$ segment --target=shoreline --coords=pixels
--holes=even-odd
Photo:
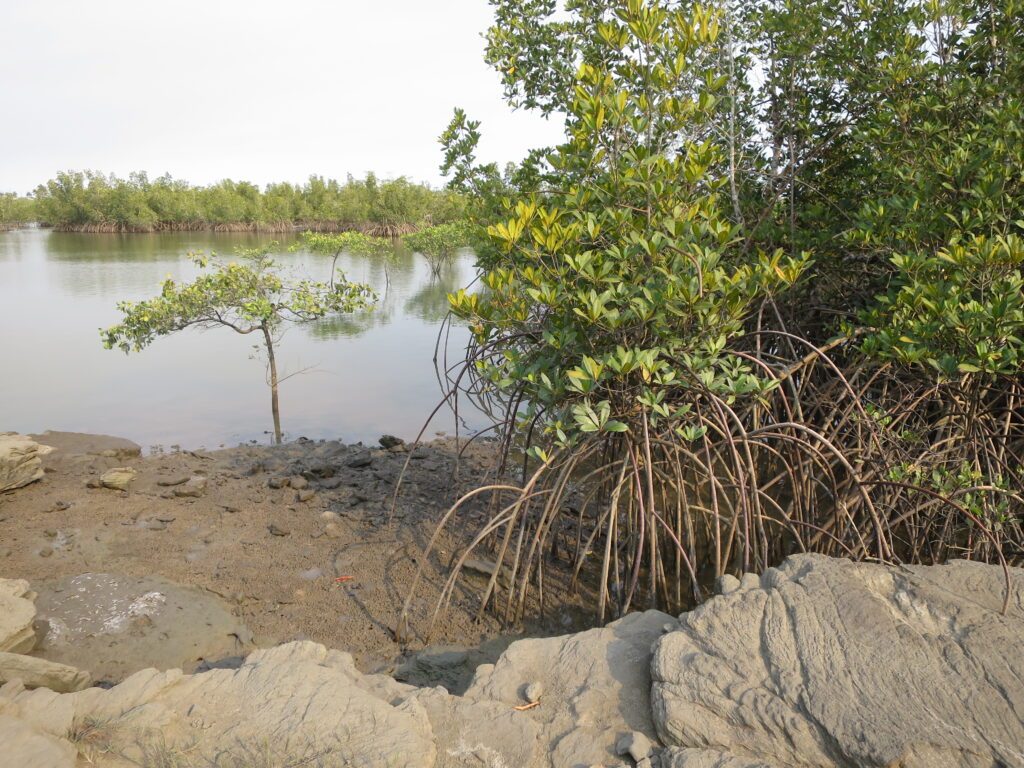
[[[508,628],[490,614],[475,622],[480,590],[489,577],[469,569],[460,576],[452,604],[428,637],[427,625],[447,575],[450,559],[477,529],[484,513],[481,508],[466,509],[466,523],[443,532],[412,603],[408,643],[398,643],[397,618],[436,522],[452,502],[490,468],[495,453],[488,443],[441,438],[409,450],[402,442],[390,448],[304,439],[278,446],[252,446],[143,455],[140,446],[123,439],[78,433],[48,432],[32,438],[56,449],[43,458],[44,478],[0,496],[0,578],[27,579],[63,626],[72,622],[61,611],[73,580],[92,573],[151,586],[136,589],[163,594],[178,604],[207,600],[215,637],[203,630],[168,643],[161,623],[132,625],[132,637],[108,648],[102,640],[73,655],[57,636],[41,643],[42,657],[91,669],[98,678],[115,682],[144,667],[197,669],[203,664],[296,640],[308,640],[351,653],[362,671],[393,672],[416,650],[450,644],[477,661],[502,650],[513,637],[546,635],[587,628],[593,619],[570,601],[544,621]],[[393,521],[388,521],[394,483],[409,460]],[[120,491],[106,483],[111,472],[129,477]],[[463,673],[440,670],[440,679]]]

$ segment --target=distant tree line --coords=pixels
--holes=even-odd
[[[356,230],[379,236],[397,237],[429,225],[461,220],[465,206],[463,196],[448,190],[439,190],[401,178],[380,181],[372,172],[361,180],[350,176],[343,182],[312,175],[305,184],[273,183],[262,189],[251,182],[226,180],[207,186],[199,186],[165,175],[151,181],[145,172],[132,173],[125,179],[105,173],[67,171],[38,186],[31,197],[0,195],[0,226],[10,226],[32,220],[65,231],[96,232],[149,232],[182,230],[255,231],[275,232],[296,230],[341,231]]]
[[[0,193],[0,231],[1,231],[36,220],[34,202],[32,198],[19,196],[12,193]]]

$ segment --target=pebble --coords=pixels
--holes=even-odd
[[[297,498],[298,502],[309,502],[314,498],[316,494],[314,490],[307,488],[298,491]]]
[[[272,477],[268,482],[268,486],[273,489],[279,489],[284,488],[288,486],[290,481],[289,478],[276,477]]]
[[[524,693],[524,697],[527,702],[531,704],[538,702],[543,694],[543,685],[540,681],[535,681],[526,686]]]
[[[288,481],[290,487],[298,491],[308,488],[309,484],[308,480],[301,476],[292,476]]]
[[[638,731],[634,731],[620,737],[616,743],[616,751],[619,756],[628,754],[637,762],[648,759],[653,751],[653,745],[649,738],[644,734]]]
[[[44,546],[46,547],[41,548],[39,552],[39,556],[45,558],[50,557],[54,552],[53,548],[49,546]]]
[[[290,530],[285,527],[280,526],[274,523],[269,526],[269,531],[271,535],[281,537],[290,535]]]
[[[157,486],[171,487],[185,484],[190,479],[191,475],[179,475],[157,480]]]

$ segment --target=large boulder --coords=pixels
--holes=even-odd
[[[33,649],[36,639],[33,623],[36,616],[36,608],[32,601],[35,596],[29,589],[28,581],[0,579],[0,652],[19,653],[27,653]]]
[[[681,629],[663,636],[654,654],[652,700],[654,720],[663,743],[678,748],[665,757],[671,768],[758,768],[858,766],[899,766],[903,768],[934,768],[938,766],[1024,766],[1024,571],[1013,569],[1009,611],[1002,616],[1003,574],[1000,568],[961,561],[939,567],[887,567],[807,555],[790,558],[780,568],[727,585],[728,591],[681,618]]]
[[[0,493],[16,489],[41,479],[44,475],[41,457],[53,450],[48,446],[42,445],[28,437],[10,432],[0,433]]]

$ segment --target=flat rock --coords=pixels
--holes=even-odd
[[[1024,765],[1024,571],[1011,568],[1012,588],[1008,614],[1000,615],[1004,592],[1001,568],[958,560],[946,566],[887,567],[801,554],[758,577],[728,583],[726,592],[680,618],[681,629],[662,636],[654,655],[652,701],[655,724],[664,745],[680,748],[671,753],[672,768],[762,768],[846,766],[899,766],[904,767]]]
[[[34,594],[29,591],[28,581],[0,579],[0,652],[19,653],[27,653],[33,649],[36,641],[36,634],[32,626],[36,616],[36,609],[33,602]]]
[[[88,672],[81,671],[73,667],[22,654],[0,652],[0,685],[17,679],[27,688],[47,688],[60,694],[82,690],[90,685],[91,678]]]
[[[0,493],[22,487],[41,479],[44,475],[42,457],[54,449],[49,446],[43,445],[28,437],[13,433],[0,433]]]

